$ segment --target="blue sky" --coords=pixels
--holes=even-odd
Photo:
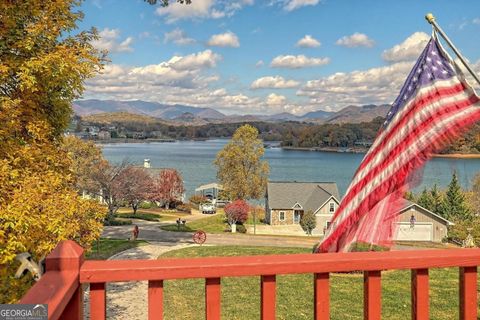
[[[181,104],[215,108],[226,113],[244,114],[289,112],[299,114],[315,110],[338,110],[348,105],[391,103],[394,99],[414,62],[431,34],[431,28],[423,18],[426,12],[433,12],[449,36],[475,66],[479,66],[480,1],[422,0],[262,0],[193,0],[192,6],[174,4],[166,8],[149,5],[142,0],[86,0],[80,9],[85,13],[84,21],[78,25],[82,29],[96,26],[102,38],[94,44],[99,48],[109,50],[111,61],[100,76],[88,81],[84,98],[128,100],[137,99],[172,104]]]

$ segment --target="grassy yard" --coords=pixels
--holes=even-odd
[[[122,239],[111,239],[101,238],[99,241],[94,243],[91,250],[86,254],[86,259],[97,260],[103,260],[107,259],[113,255],[122,251],[132,248],[147,244],[147,242],[142,240],[131,241]]]
[[[277,319],[313,319],[313,275],[277,275]],[[222,319],[243,319],[247,320],[260,318],[260,296],[259,277],[243,277],[239,278],[222,278]],[[204,280],[199,279],[181,280],[165,281],[165,318],[186,320],[193,319],[204,319]],[[331,274],[331,319],[363,319],[363,276],[359,274]],[[430,319],[458,319],[458,269],[430,269]],[[382,313],[383,319],[396,319],[401,320],[410,318],[410,271],[387,271],[382,274]],[[227,256],[244,255],[310,253],[310,249],[259,247],[240,247],[228,246],[210,247],[191,247],[166,253],[158,258],[185,257]]]
[[[186,226],[181,226],[179,230],[176,224],[169,225],[159,227],[163,230],[170,231],[190,232],[194,232],[198,230],[202,230],[208,233],[222,233],[230,227],[224,221],[224,214],[219,213],[211,216],[206,216],[205,218],[199,219],[188,223],[188,217],[182,218],[187,220]]]
[[[116,217],[119,218],[138,219],[149,221],[160,221],[162,217],[161,215],[154,213],[146,213],[141,211],[137,211],[136,215],[131,212],[125,212],[127,213],[120,212],[116,214]]]

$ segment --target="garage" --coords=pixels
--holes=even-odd
[[[398,226],[396,235],[395,240],[400,241],[433,241],[433,224],[425,222],[424,223],[416,222],[412,228],[411,224],[408,222],[400,222],[396,224]]]

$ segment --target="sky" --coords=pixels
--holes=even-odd
[[[101,38],[93,43],[95,47],[109,51],[109,61],[100,75],[88,80],[83,99],[140,100],[214,108],[227,114],[275,114],[285,112],[300,115],[316,110],[337,111],[349,105],[382,104],[393,102],[415,61],[431,36],[431,26],[423,19],[426,13],[433,12],[438,22],[467,59],[480,71],[480,0],[220,0],[193,0],[191,5],[172,4],[165,8],[139,0],[86,0],[79,9],[86,14],[78,29],[97,28]]]

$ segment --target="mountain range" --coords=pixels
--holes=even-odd
[[[356,123],[370,121],[376,117],[380,116],[384,117],[388,111],[390,107],[389,105],[380,105],[348,106],[336,112],[331,112],[320,110],[307,113],[301,116],[298,116],[287,112],[271,115],[226,115],[212,108],[196,107],[176,104],[170,105],[139,100],[128,101],[104,100],[91,99],[75,101],[73,105],[74,112],[80,116],[89,116],[104,113],[126,112],[131,114],[142,115],[170,121],[202,124],[210,122],[214,123],[235,122],[260,121],[282,122],[287,121],[309,122],[322,123]]]

